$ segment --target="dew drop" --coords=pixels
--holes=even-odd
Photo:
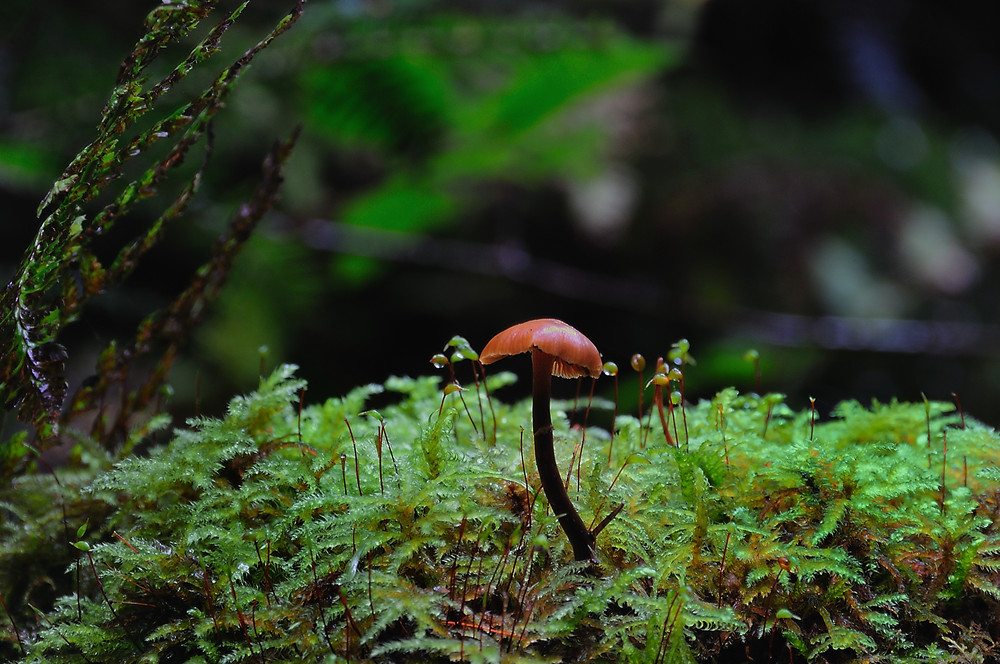
[[[646,363],[645,359],[642,355],[637,353],[632,356],[630,360],[631,367],[636,371],[642,371],[645,367]]]

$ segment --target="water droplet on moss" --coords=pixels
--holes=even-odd
[[[635,371],[642,371],[645,367],[646,363],[645,359],[642,355],[637,353],[632,356],[630,360],[630,364]]]

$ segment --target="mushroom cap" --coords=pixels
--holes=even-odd
[[[484,364],[489,364],[508,356],[537,350],[554,358],[552,374],[563,378],[596,377],[602,372],[603,366],[600,354],[596,347],[585,335],[566,323],[556,319],[547,318],[527,321],[513,326],[495,335],[486,345],[480,354],[480,361]]]

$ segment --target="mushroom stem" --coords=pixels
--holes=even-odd
[[[574,507],[561,480],[554,453],[553,428],[550,411],[551,389],[551,379],[554,357],[534,347],[531,351],[533,371],[533,412],[534,442],[536,465],[547,500],[555,513],[573,548],[575,559],[579,561],[593,561],[595,557],[594,549],[595,539]]]

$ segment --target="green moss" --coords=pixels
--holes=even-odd
[[[963,429],[947,404],[840,404],[829,421],[813,422],[812,412],[793,412],[775,395],[761,397],[724,390],[714,399],[677,408],[667,417],[686,418],[688,435],[673,448],[656,428],[645,435],[632,416],[619,416],[617,434],[590,428],[570,491],[588,523],[622,502],[625,508],[598,537],[599,572],[572,561],[572,552],[541,494],[522,428],[530,424],[530,403],[492,403],[498,433],[495,443],[480,430],[480,407],[489,431],[493,417],[484,392],[467,385],[463,402],[440,391],[434,378],[395,378],[322,403],[299,404],[305,385],[284,366],[249,396],[233,399],[225,417],[194,420],[146,456],[126,458],[87,482],[64,481],[55,504],[48,497],[54,486],[40,475],[26,478],[2,496],[5,513],[1,572],[10,580],[16,565],[33,555],[63,556],[80,579],[80,592],[59,597],[29,629],[28,590],[17,586],[5,598],[25,642],[26,661],[443,661],[726,661],[734,653],[792,653],[795,661],[938,661],[972,648],[990,653],[998,599],[997,433],[967,417]],[[557,454],[566,468],[583,435],[565,416],[556,419]],[[385,389],[399,400],[376,413],[365,410],[367,399]],[[89,522],[84,546],[74,547],[72,533]],[[489,379],[493,390],[512,378],[502,373]],[[8,629],[6,654],[17,654]]]

